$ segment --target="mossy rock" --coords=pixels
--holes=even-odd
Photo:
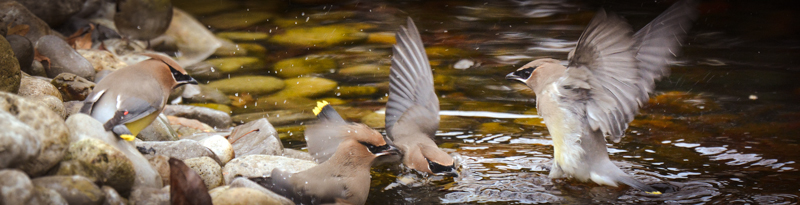
[[[338,97],[347,98],[372,97],[371,96],[375,95],[378,91],[378,87],[366,86],[339,86],[334,91],[334,95]]]
[[[272,96],[276,97],[314,97],[322,95],[330,92],[338,86],[337,82],[329,79],[316,77],[302,77],[298,78],[293,78],[284,80],[286,88],[277,93]]]
[[[242,41],[261,41],[265,40],[269,38],[269,34],[265,33],[255,32],[245,32],[237,31],[235,32],[224,32],[216,33],[215,35],[220,38],[226,39],[237,42]]]
[[[189,105],[209,108],[227,113],[232,113],[232,110],[230,106],[224,104],[208,103],[190,103],[192,104],[187,104]]]
[[[302,56],[304,57],[291,58],[282,60],[276,63],[273,67],[273,71],[279,76],[285,78],[299,77],[310,74],[315,73],[320,73],[329,72],[337,68],[335,59],[318,56]]]
[[[218,89],[220,91],[226,94],[245,93],[252,95],[263,95],[275,92],[284,88],[286,84],[282,80],[274,77],[266,76],[239,76],[210,82],[207,86]]]
[[[316,101],[308,98],[302,97],[268,96],[270,97],[259,97],[255,102],[249,103],[244,107],[235,109],[233,112],[235,114],[242,114],[247,113],[262,112],[274,110],[304,110],[311,111],[316,105]]]
[[[288,46],[315,47],[323,48],[338,45],[349,45],[355,42],[360,42],[367,39],[368,35],[357,28],[344,25],[326,25],[328,26],[308,27],[303,27],[291,28],[284,30],[284,33],[274,35],[269,41],[278,44]]]
[[[208,26],[213,29],[223,29],[223,30],[244,28],[258,24],[266,21],[273,17],[273,14],[264,12],[248,11],[240,11],[238,12],[234,12],[221,14],[205,18],[201,20],[202,23]]]
[[[265,62],[259,58],[253,57],[230,57],[224,58],[211,59],[204,61],[211,65],[219,72],[226,74],[230,73],[247,72],[255,71],[266,67]]]
[[[359,65],[345,68],[338,70],[338,74],[342,76],[353,77],[360,77],[383,78],[388,78],[390,74],[390,66],[384,66],[372,64],[367,64],[363,65]]]

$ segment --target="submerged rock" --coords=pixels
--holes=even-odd
[[[198,158],[192,158],[184,160],[183,161],[185,164],[200,176],[208,189],[212,189],[222,185],[222,174],[220,165],[212,159],[208,157],[200,157]]]
[[[268,177],[271,175],[272,169],[279,168],[284,171],[294,173],[302,171],[317,165],[317,164],[312,161],[289,158],[281,156],[263,155],[250,155],[242,157],[236,158],[224,166],[223,170],[223,174],[226,184],[230,184],[235,177],[244,177],[248,178],[253,177]]]
[[[371,97],[377,94],[379,89],[377,87],[367,86],[338,86],[334,91],[334,95],[338,97],[345,98]]]
[[[81,101],[85,99],[92,91],[96,84],[86,79],[71,73],[61,73],[50,82],[58,89],[62,96],[64,101],[69,101],[76,100]]]
[[[33,179],[32,181],[35,186],[39,186],[51,189],[57,192],[70,204],[90,204],[98,205],[102,204],[105,199],[105,196],[102,190],[98,187],[90,180],[81,176],[76,175],[74,176],[46,176]]]
[[[226,13],[213,16],[202,19],[201,21],[210,28],[215,29],[222,29],[222,30],[243,28],[261,23],[266,21],[273,17],[273,15],[269,13],[264,12],[248,11],[238,11],[236,12]]]
[[[184,100],[184,102],[197,104],[199,103],[220,104],[230,104],[231,102],[230,98],[215,88],[210,87],[206,85],[193,85],[185,85],[185,90],[182,96]],[[195,90],[197,92],[187,93],[191,90]],[[212,108],[208,106],[201,106],[204,107]],[[215,110],[220,110],[219,108]]]
[[[344,68],[339,70],[338,74],[345,77],[356,78],[388,78],[390,74],[390,66],[384,66],[372,64],[364,64],[366,65],[361,65]]]
[[[233,116],[232,119],[235,123],[246,123],[264,118],[265,118],[272,124],[276,126],[299,123],[316,119],[316,116],[312,112],[308,111],[297,111],[283,110],[274,111],[253,113],[236,115]]]
[[[236,109],[232,112],[235,114],[242,114],[249,113],[270,111],[275,110],[310,110],[316,106],[316,101],[308,98],[302,97],[291,97],[273,96],[268,97],[259,97],[256,101],[251,103],[247,103],[244,107]]]
[[[30,132],[33,130],[33,137],[38,138],[39,147],[35,151],[35,157],[25,154],[21,155],[30,157],[4,167],[18,168],[31,176],[39,176],[58,163],[63,158],[69,142],[69,131],[64,123],[63,118],[47,108],[28,99],[4,92],[0,92],[0,112],[11,114],[5,118],[14,118],[24,124],[14,123],[21,131]],[[6,126],[11,124],[5,123],[0,123],[0,126]],[[4,140],[9,138],[3,135]],[[27,126],[29,128],[21,128]],[[23,151],[28,152],[29,150]]]
[[[232,146],[237,157],[256,154],[273,155],[281,155],[283,152],[283,146],[274,127],[270,123],[267,119],[261,118],[236,127],[231,133],[228,138],[228,140]]]
[[[275,94],[272,96],[285,97],[315,97],[323,94],[328,93],[333,90],[337,86],[337,82],[335,81],[324,78],[312,77],[302,77],[298,78],[293,78],[284,80],[286,88]]]
[[[49,78],[53,78],[62,73],[71,73],[89,80],[93,80],[95,76],[95,71],[91,63],[87,60],[60,38],[52,35],[47,35],[39,39],[36,43],[35,48],[42,56],[49,58],[49,63],[43,63],[46,72]]]
[[[361,123],[363,123],[372,128],[384,128],[385,126],[385,114],[382,114],[374,112],[369,114],[368,114],[361,118]]]
[[[329,25],[327,26],[290,28],[279,34],[276,34],[268,40],[273,43],[289,46],[310,47],[315,47],[322,48],[339,45],[349,45],[355,42],[365,41],[368,36],[366,33],[359,31],[359,29],[345,25]]]
[[[269,38],[269,34],[265,33],[249,32],[245,32],[237,31],[235,32],[221,32],[216,34],[217,37],[227,39],[233,41],[261,41],[265,40]]]
[[[265,95],[282,89],[286,86],[285,82],[277,78],[268,76],[239,76],[241,77],[236,77],[214,81],[208,84],[208,86],[227,94],[232,94],[239,93],[243,94],[247,93],[251,95]]]
[[[318,56],[302,56],[304,57],[291,58],[282,60],[276,63],[275,64],[272,69],[279,77],[285,78],[289,78],[305,76],[309,74],[318,73],[332,73],[337,67],[335,59]]]
[[[230,77],[229,74],[240,73],[245,73],[257,71],[266,67],[265,63],[262,59],[254,57],[227,57],[223,58],[210,59],[195,65],[187,67],[187,72],[194,77],[201,79],[217,79],[225,77]]]
[[[9,43],[4,37],[0,37],[0,91],[13,93],[17,93],[19,89],[22,76],[20,65],[12,47]]]

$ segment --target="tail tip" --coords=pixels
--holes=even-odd
[[[312,110],[316,117],[317,116],[321,113],[321,112],[325,106],[329,105],[330,103],[324,100],[317,102],[317,106]]]

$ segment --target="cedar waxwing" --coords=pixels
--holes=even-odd
[[[434,137],[439,125],[439,101],[434,91],[432,71],[418,31],[412,20],[408,18],[407,22],[408,28],[402,27],[396,35],[397,43],[394,47],[390,71],[390,88],[389,97],[386,107],[386,129],[389,140],[403,152],[402,163],[408,167],[426,173],[434,174],[457,175],[454,160],[451,156],[439,148],[434,141]]]
[[[169,57],[155,54],[144,54],[152,58],[121,69],[110,74],[98,82],[91,94],[85,99],[81,112],[89,115],[103,123],[106,130],[111,131],[125,140],[132,141],[139,132],[151,123],[163,109],[173,88],[186,84],[198,84],[193,78],[186,74],[185,70]]]
[[[320,103],[314,111],[318,118],[319,122],[310,126],[305,130],[309,152],[320,164],[304,171],[292,174],[284,172],[278,169],[274,169],[269,178],[257,178],[253,179],[263,186],[278,194],[286,197],[297,204],[316,204],[337,203],[362,204],[366,202],[370,186],[370,169],[374,159],[380,156],[399,154],[397,148],[387,143],[380,133],[363,124],[352,123],[346,122],[328,103]]]
[[[507,75],[507,79],[523,82],[535,92],[538,112],[542,117],[552,137],[554,149],[554,161],[549,174],[549,178],[574,178],[584,182],[590,180],[598,184],[616,187],[620,182],[653,194],[661,194],[657,190],[634,179],[622,171],[611,162],[608,156],[605,137],[615,142],[619,141],[641,105],[646,102],[654,88],[654,82],[668,73],[668,63],[679,50],[681,44],[696,14],[694,3],[689,1],[682,1],[676,3],[635,34],[627,23],[617,16],[601,10],[597,13],[579,39],[575,49],[569,54],[567,67],[561,65],[557,59],[537,59]]]
[[[171,22],[173,15],[173,8],[170,0],[116,0],[116,12],[114,16],[114,22],[119,34],[129,38],[148,41],[165,33]]]

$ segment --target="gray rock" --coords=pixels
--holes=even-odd
[[[24,37],[28,38],[31,42],[35,42],[41,37],[47,35],[56,35],[63,38],[58,32],[51,30],[49,25],[29,10],[23,5],[15,1],[3,0],[0,4],[0,25],[6,25],[0,28],[0,33],[6,33],[8,26],[25,25],[29,25],[29,30]]]
[[[144,141],[174,141],[179,139],[178,134],[171,126],[169,121],[166,116],[162,113],[149,125],[142,130],[136,137]]]
[[[210,82],[207,86],[217,89],[223,93],[232,95],[238,93],[244,94],[247,93],[258,96],[261,95],[265,95],[283,89],[286,85],[282,79],[269,76],[239,76],[237,77],[227,78]]]
[[[82,8],[85,0],[16,0],[30,10],[30,11],[52,27],[58,27],[73,15],[79,12]]]
[[[9,167],[17,168],[25,172],[30,176],[38,176],[57,164],[63,157],[69,142],[69,131],[65,125],[62,118],[45,107],[28,99],[8,93],[0,92],[0,112],[5,112],[13,116],[18,120],[35,130],[34,134],[39,140],[41,146],[36,151],[37,155],[19,163],[10,165]]]
[[[263,118],[238,126],[233,130],[228,138],[228,140],[233,147],[236,157],[240,157],[253,154],[276,155],[281,155],[283,152],[283,146],[274,127],[266,119]]]
[[[0,150],[4,150],[0,154],[0,168],[15,166],[37,156],[41,146],[40,140],[36,135],[36,131],[31,127],[20,121],[14,116],[7,112],[0,111],[0,138]]]
[[[167,105],[164,110],[162,114],[192,119],[195,119],[207,124],[217,129],[227,129],[233,124],[229,114],[227,113],[209,108],[195,106],[185,105]]]
[[[34,60],[31,65],[30,71],[29,75],[33,76],[37,76],[46,77],[47,75],[45,70],[44,67],[41,62]]]
[[[84,104],[83,101],[69,101],[63,103],[64,105],[65,115],[65,119],[72,115],[80,112],[80,110]]]
[[[120,195],[114,188],[107,186],[102,186],[101,189],[104,193],[105,197],[105,202],[104,200],[103,205],[125,205],[127,204],[127,200]]]
[[[282,156],[291,158],[304,160],[315,161],[315,159],[307,152],[305,152],[293,149],[285,148]]]
[[[71,73],[89,80],[93,80],[95,76],[95,71],[91,63],[82,56],[74,49],[67,44],[64,40],[58,37],[49,35],[40,38],[35,44],[35,48],[41,55],[50,59],[50,63],[43,63],[46,72],[48,77],[53,78],[62,73]]]
[[[294,203],[290,200],[269,190],[258,184],[246,178],[242,177],[238,177],[233,180],[230,185],[230,188],[236,188],[238,187],[249,188],[257,190],[271,197],[280,201],[280,204],[287,205],[294,205]]]
[[[182,96],[185,102],[190,103],[206,103],[227,104],[232,103],[229,97],[215,88],[210,87],[205,85],[194,85],[190,84],[184,86],[184,92]]]
[[[90,180],[81,176],[76,175],[74,176],[48,176],[36,178],[32,180],[34,185],[54,190],[60,194],[69,204],[89,204],[100,205],[105,199],[104,192]]]
[[[221,193],[212,196],[212,203],[216,205],[223,205],[246,204],[283,204],[282,198],[276,198],[261,191],[256,189],[241,187],[232,188],[234,187],[221,191]]]
[[[0,170],[0,204],[27,204],[30,199],[34,196],[34,187],[31,181],[28,176],[24,173],[20,171],[11,169],[4,170]]]
[[[136,187],[129,197],[129,204],[134,205],[170,205],[170,194],[169,190],[165,190],[160,188],[142,187]]]
[[[80,175],[86,177],[97,184],[110,186],[127,196],[135,180],[135,170],[132,163],[121,151],[99,139],[91,138],[85,138],[71,144],[65,157],[57,171],[56,175]]]
[[[59,115],[62,119],[66,119],[66,110],[62,101],[56,97],[55,96],[47,95],[38,95],[34,96],[24,96],[27,98],[34,102],[35,102],[44,106],[48,108],[55,113]]]
[[[32,74],[31,70],[31,66],[33,61],[34,55],[34,51],[33,46],[30,40],[24,37],[17,35],[9,35],[5,37],[12,49],[18,62],[21,71],[30,74]]]
[[[221,166],[212,159],[208,157],[200,157],[198,158],[193,158],[184,160],[184,163],[195,172],[199,175],[209,190],[217,187],[222,185],[222,170]]]
[[[23,75],[21,81],[21,85],[17,95],[23,96],[27,96],[48,95],[58,98],[61,102],[63,99],[58,89],[55,86],[51,84],[49,79],[44,79],[40,77],[35,77],[31,76]]]
[[[136,142],[136,147],[146,158],[150,159],[158,155],[163,155],[168,157],[172,157],[183,160],[191,158],[206,156],[214,159],[217,163],[221,164],[221,163],[217,156],[208,148],[193,140],[182,139],[177,141],[150,141]]]
[[[12,47],[9,43],[4,37],[0,37],[0,91],[6,92],[17,93],[20,87],[21,75],[20,65],[19,64]]]
[[[217,156],[220,160],[220,162],[224,165],[235,157],[235,153],[234,149],[227,139],[221,135],[210,135],[199,139],[196,139],[199,143],[213,151]]]
[[[103,124],[88,115],[79,113],[71,115],[66,121],[66,125],[70,128],[70,140],[74,142],[84,138],[92,138],[99,139],[123,152],[127,158],[131,161],[136,172],[136,178],[133,186],[135,187],[139,186],[152,187],[158,188],[162,187],[162,180],[160,176],[143,155],[138,151],[134,145],[113,135],[113,133],[105,131]]]
[[[95,83],[84,78],[71,73],[61,73],[54,78],[51,82],[59,91],[62,95],[63,101],[83,100],[91,93],[94,88],[96,84]]]
[[[295,124],[316,119],[316,116],[312,113],[308,111],[298,110],[278,110],[274,111],[251,113],[231,116],[234,123],[246,123],[257,120],[265,118],[273,125],[278,126],[286,125],[291,124]]]
[[[68,202],[56,191],[52,189],[44,187],[38,186],[34,186],[34,195],[28,203],[29,204],[55,205],[68,205]]]
[[[289,158],[281,156],[263,155],[249,155],[242,157],[236,158],[232,160],[223,167],[223,174],[226,184],[230,184],[235,177],[266,177],[270,176],[273,169],[279,168],[287,172],[294,173],[302,171],[318,165],[312,161]]]

